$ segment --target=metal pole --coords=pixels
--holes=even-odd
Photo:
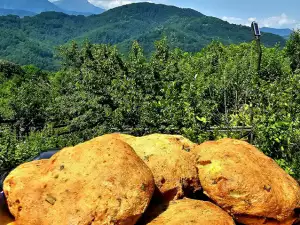
[[[262,55],[262,51],[260,37],[259,38],[257,35],[256,40],[258,51],[258,60],[257,71],[259,75],[261,68]]]
[[[257,45],[258,55],[257,73],[258,77],[260,74],[261,68],[262,54],[262,50],[261,45],[260,36],[255,36]],[[254,129],[253,131],[254,124],[253,126],[254,114],[252,108],[253,106],[251,102],[250,105],[250,123],[252,128],[251,129],[250,138],[249,142],[251,143],[249,144],[254,144]]]
[[[260,75],[261,68],[262,54],[262,50],[260,40],[261,33],[258,25],[254,20],[251,25],[252,30],[256,41],[258,54],[257,72],[257,75]],[[253,105],[251,100],[250,105],[250,117],[251,131],[249,139],[251,139],[248,141],[252,144],[253,144],[254,138],[253,122],[254,118],[254,114],[252,109]]]

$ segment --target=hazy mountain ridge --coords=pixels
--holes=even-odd
[[[206,16],[192,9],[182,9],[177,7],[147,3],[137,3],[135,4],[127,5],[109,10],[101,14],[87,17],[81,16],[71,16],[63,13],[49,12],[42,13],[33,17],[20,18],[11,16],[3,17],[0,21],[0,58],[4,58],[22,64],[35,64],[44,69],[52,69],[56,68],[53,56],[56,46],[64,44],[72,40],[76,40],[81,42],[87,39],[94,43],[116,44],[123,53],[127,53],[135,39],[142,45],[147,56],[154,48],[154,42],[165,35],[169,40],[170,48],[180,48],[185,51],[196,52],[200,50],[214,40],[218,40],[225,44],[248,42],[253,40],[251,29],[248,27],[230,24],[217,18]],[[284,45],[285,40],[279,36],[271,34],[263,33],[262,42],[268,46],[272,46],[279,42]],[[35,42],[39,44],[34,45]]]
[[[99,14],[105,11],[105,10],[95,6],[86,0],[61,0],[53,2],[55,5],[64,10],[74,12],[78,12],[94,14]]]
[[[11,14],[16,15],[23,17],[24,16],[30,16],[34,15],[38,13],[50,11],[61,12],[72,15],[86,15],[99,14],[103,12],[104,10],[93,5],[86,0],[60,0],[57,2],[53,3],[46,0],[0,0],[0,8],[3,9],[1,15],[7,15]]]
[[[277,35],[281,36],[285,38],[288,38],[291,34],[294,31],[288,28],[281,29],[279,28],[275,28],[263,27],[262,29],[261,27],[261,31],[268,33],[276,34]]]
[[[40,13],[46,11],[54,11],[59,12],[64,11],[52,3],[47,0],[0,0],[0,8],[6,9],[23,10],[36,13]]]
[[[28,16],[32,16],[36,15],[36,13],[28,11],[22,10],[12,9],[8,9],[0,8],[0,14],[1,16],[12,15],[17,15],[21,17]]]

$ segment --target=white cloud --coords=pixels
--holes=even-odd
[[[242,25],[249,26],[250,27],[252,22],[255,21],[257,21],[257,18],[255,17],[251,17],[247,19],[247,21]],[[260,25],[261,27],[261,24]]]
[[[222,19],[223,20],[230,22],[228,23],[240,24],[244,24],[244,20],[242,18],[232,17],[223,16]]]
[[[142,2],[150,2],[152,1],[138,0],[88,0],[88,1],[96,6],[103,8],[108,9],[124,5],[133,3]],[[48,1],[53,2],[57,1],[59,0],[50,0]]]
[[[130,4],[137,1],[123,0],[91,0],[88,2],[90,2],[95,5],[101,7],[105,8],[107,9],[116,7],[127,4]]]
[[[283,13],[279,16],[270,17],[262,20],[261,19],[261,23],[266,27],[280,27],[291,26],[295,26],[297,22],[296,20],[292,19],[291,19],[284,13]]]
[[[251,25],[252,22],[257,20],[256,18],[252,17],[247,19],[247,20],[240,18],[234,17],[230,17],[224,16],[223,15],[222,20],[224,20],[230,23],[235,24],[248,26],[252,26]]]
[[[152,1],[138,0],[87,0],[91,3],[99,7],[106,8],[104,9],[109,9],[120,6],[133,3],[142,2],[150,2]]]
[[[288,17],[285,13],[280,14],[282,15],[265,18],[260,19],[253,17],[251,17],[247,19],[238,18],[234,17],[228,17],[224,16],[222,19],[227,21],[231,23],[238,24],[246,25],[247,26],[251,26],[251,22],[253,21],[257,21],[259,23],[260,27],[265,27],[280,28],[284,28],[288,27],[291,28],[295,28],[300,25],[299,21],[297,21]]]

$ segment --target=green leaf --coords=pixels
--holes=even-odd
[[[205,117],[201,117],[201,118],[197,116],[196,115],[196,119],[201,122],[206,123],[207,123],[207,119]]]

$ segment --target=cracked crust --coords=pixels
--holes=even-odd
[[[197,161],[199,176],[205,194],[220,206],[232,215],[245,224],[261,224],[259,221],[265,220],[269,224],[277,224],[270,222],[280,222],[278,224],[291,225],[296,218],[295,209],[299,207],[300,199],[300,189],[298,183],[283,170],[270,158],[266,156],[253,146],[245,142],[231,139],[225,139],[215,142],[205,142],[192,151],[198,156]],[[257,223],[251,223],[254,219]]]
[[[166,207],[165,211],[163,212],[147,224],[150,225],[200,225],[233,225],[235,224],[233,220],[227,213],[217,206],[209,202],[187,199],[172,201]]]
[[[135,224],[138,219],[148,206],[154,190],[154,183],[153,176],[150,170],[146,165],[136,154],[129,145],[122,141],[114,138],[99,137],[71,148],[66,148],[55,155],[49,160],[37,161],[24,164],[13,171],[5,180],[4,189],[7,197],[10,210],[15,217],[17,225],[56,225],[60,224],[93,225],[108,225],[112,224],[129,225]]]
[[[165,201],[169,201],[179,199],[190,196],[201,189],[196,166],[195,155],[190,152],[196,145],[196,144],[187,139],[182,136],[178,135],[154,134],[142,137],[136,137],[120,134],[110,134],[113,136],[119,138],[132,146],[135,151],[144,161],[150,168],[154,176],[156,186],[158,191],[155,193],[155,197],[161,199],[161,198]]]

